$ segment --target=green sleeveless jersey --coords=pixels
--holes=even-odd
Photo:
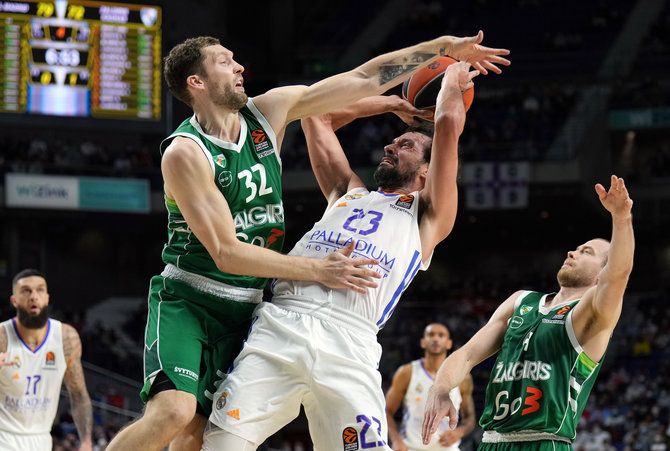
[[[196,142],[209,161],[214,181],[228,203],[235,224],[238,240],[281,252],[284,239],[284,212],[281,197],[281,166],[275,134],[272,128],[250,99],[246,106],[239,111],[241,126],[240,137],[237,143],[226,142],[206,134],[198,123],[195,116],[185,120],[172,134],[161,143],[162,153],[174,138],[179,136],[189,138]],[[172,264],[183,270],[234,286],[259,289],[263,289],[268,279],[224,273],[220,271],[208,252],[188,226],[175,201],[166,197],[166,206],[168,213],[168,240],[162,252],[162,259],[167,264]]]
[[[515,303],[514,314],[509,320],[501,349],[491,373],[487,388],[485,408],[479,423],[485,431],[492,431],[514,437],[515,433],[538,433],[546,439],[556,436],[560,440],[573,441],[576,434],[576,427],[601,366],[586,355],[577,341],[572,325],[572,311],[579,300],[554,306],[549,309],[544,307],[545,299],[549,295],[535,292],[526,292],[521,294]]]

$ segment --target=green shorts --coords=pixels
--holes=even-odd
[[[478,448],[478,451],[569,451],[573,449],[571,444],[565,442],[548,440],[540,440],[542,441],[524,442],[513,442],[491,443],[481,443]]]
[[[212,401],[205,393],[216,393],[217,370],[226,373],[239,352],[250,328],[252,315],[257,304],[235,301],[199,291],[183,282],[161,276],[154,276],[151,281],[144,353],[144,385],[140,393],[142,400],[147,402],[153,380],[161,370],[179,390],[194,394],[204,414],[208,417],[212,407]]]

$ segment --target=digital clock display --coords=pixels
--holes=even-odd
[[[64,0],[44,1],[28,0],[24,1],[0,1],[0,80],[2,87],[0,94],[0,112],[79,117],[91,117],[156,121],[161,120],[161,10],[159,6],[78,0]]]

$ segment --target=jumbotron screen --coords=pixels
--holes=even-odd
[[[161,120],[161,10],[159,6],[79,0],[57,0],[47,1],[27,0],[23,1],[0,1],[0,84],[0,112],[59,116],[126,119],[157,121]]]

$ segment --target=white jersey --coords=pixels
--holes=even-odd
[[[64,356],[62,334],[62,325],[60,321],[49,319],[46,336],[40,345],[34,350],[30,349],[20,336],[15,325],[15,318],[0,323],[5,330],[8,340],[7,350],[8,352],[7,361],[13,361],[14,365],[0,368],[0,395],[2,399],[0,406],[0,430],[16,434],[49,434],[56,415],[63,377],[66,369],[66,361]]]
[[[419,199],[417,191],[411,194],[389,194],[378,191],[371,192],[364,188],[357,188],[348,192],[326,211],[321,219],[295,246],[288,255],[321,258],[348,245],[352,239],[357,241],[352,257],[371,257],[380,261],[379,265],[369,267],[382,275],[382,279],[375,279],[379,286],[362,294],[347,289],[333,290],[316,282],[279,279],[273,285],[273,301],[281,306],[284,300],[291,300],[293,307],[296,302],[303,302],[306,309],[312,308],[312,300],[320,301],[330,309],[363,318],[376,330],[382,328],[392,314],[402,294],[418,271],[427,269],[429,261],[423,264],[418,219]]]
[[[436,432],[432,437],[429,445],[423,445],[421,438],[422,424],[427,397],[429,388],[433,385],[434,379],[424,368],[422,359],[411,361],[412,371],[410,382],[403,401],[404,410],[402,423],[400,429],[400,433],[409,450],[443,450],[455,451],[459,449],[460,441],[449,447],[444,447],[439,445],[438,438],[441,433],[449,429],[448,418],[443,419]],[[449,395],[456,410],[459,411],[462,399],[459,387],[455,387],[450,391]]]

